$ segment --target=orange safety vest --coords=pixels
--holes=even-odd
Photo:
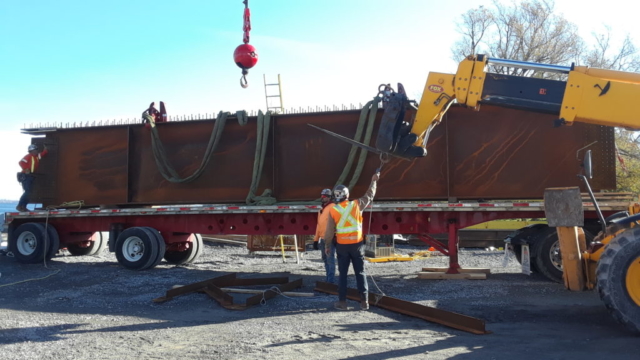
[[[338,244],[353,244],[361,242],[363,238],[363,233],[362,229],[363,219],[362,213],[359,206],[358,200],[350,201],[347,200],[335,205],[331,209],[331,215],[336,225],[336,236]]]
[[[330,215],[330,210],[334,205],[332,202],[320,210],[318,216],[316,232],[314,239],[314,242],[318,242],[320,238],[325,238],[325,231],[327,226],[328,218]],[[328,239],[327,242],[331,241],[331,239]]]

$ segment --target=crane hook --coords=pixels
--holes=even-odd
[[[247,88],[248,86],[248,82],[246,78],[246,74],[245,76],[244,73],[240,79],[240,84],[242,88]]]

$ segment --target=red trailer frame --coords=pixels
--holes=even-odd
[[[19,226],[26,223],[37,223],[46,224],[56,230],[62,248],[68,245],[90,241],[95,232],[110,232],[109,249],[114,250],[115,239],[125,228],[150,227],[160,232],[168,250],[183,251],[187,243],[192,241],[191,234],[227,235],[311,235],[315,233],[318,205],[283,205],[261,206],[229,205],[212,205],[208,206],[177,206],[119,209],[56,210],[7,213],[5,219],[9,232],[9,244],[14,240],[13,232]],[[416,203],[374,203],[364,211],[364,234],[414,234],[450,259],[447,274],[459,273],[458,252],[458,230],[491,220],[506,219],[545,218],[543,201],[526,202],[489,202],[485,203],[469,202],[448,203],[444,202]],[[629,203],[612,201],[598,203],[605,216],[628,209]],[[584,202],[585,219],[598,219],[592,202]],[[428,234],[448,233],[448,243],[446,247]]]

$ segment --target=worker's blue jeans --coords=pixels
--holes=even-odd
[[[19,201],[18,206],[26,206],[28,203],[30,199],[30,195],[32,188],[34,177],[33,175],[26,175],[24,180],[21,182],[24,192],[22,196],[20,197]]]
[[[324,262],[326,273],[326,277],[325,281],[328,283],[335,283],[335,278],[336,256],[336,249],[335,245],[333,241],[329,241],[330,250],[329,255],[326,254],[325,249],[325,245],[326,241],[324,239],[320,239],[319,242],[318,247],[321,252],[323,262]]]
[[[357,288],[362,300],[368,299],[368,285],[364,268],[364,252],[365,246],[364,242],[353,244],[337,244],[336,249],[339,272],[339,280],[338,285],[339,289],[338,293],[340,301],[346,301],[347,295],[347,276],[350,264],[352,262],[356,279]]]

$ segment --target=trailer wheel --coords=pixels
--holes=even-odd
[[[46,224],[44,225],[47,231],[48,237],[47,239],[49,243],[48,248],[46,259],[50,260],[57,252],[59,250],[60,244],[59,236],[57,230],[50,224]]]
[[[549,279],[555,282],[560,283],[564,283],[563,276],[562,257],[560,249],[560,244],[557,232],[554,228],[548,228],[554,231],[538,239],[534,244],[532,254],[534,254],[535,258],[534,262],[539,272]],[[585,230],[585,235],[587,242],[591,242],[595,236]]]
[[[166,252],[166,246],[165,241],[163,237],[159,231],[153,228],[149,227],[143,227],[150,231],[154,235],[158,251],[155,259],[151,264],[145,268],[150,269],[156,267],[162,260]]]
[[[546,277],[554,282],[563,283],[563,276],[562,259],[561,257],[559,240],[556,232],[547,235],[539,239],[535,242],[534,249],[535,259],[534,261],[539,272]]]
[[[71,244],[67,245],[67,249],[72,255],[77,256],[89,256],[98,254],[107,247],[107,238],[106,240],[101,232],[95,232],[89,240],[84,242],[80,244]]]
[[[167,251],[164,255],[164,259],[168,262],[172,264],[178,265],[191,263],[197,259],[201,254],[203,250],[204,245],[202,237],[200,234],[192,234],[189,248],[183,251]]]
[[[118,262],[123,266],[129,269],[136,270],[142,270],[147,268],[156,262],[158,255],[159,248],[157,238],[155,234],[147,228],[141,227],[135,227],[124,230],[118,237],[116,243],[116,257]]]
[[[634,228],[621,233],[607,244],[601,256],[596,269],[597,288],[601,298],[608,310],[617,321],[623,324],[629,329],[634,332],[640,333],[640,229]]]
[[[49,255],[49,249],[54,248],[49,244],[45,244],[45,230],[44,225],[37,223],[26,223],[19,226],[15,229],[9,242],[9,248],[19,262],[29,264],[42,262],[45,257]]]
[[[509,236],[511,245],[518,261],[521,265],[522,261],[521,257],[522,251],[522,244],[528,244],[530,248],[530,256],[533,255],[533,245],[541,238],[547,235],[552,231],[556,231],[543,224],[534,224],[517,230]],[[530,261],[530,267],[532,272],[539,272],[534,261]]]

